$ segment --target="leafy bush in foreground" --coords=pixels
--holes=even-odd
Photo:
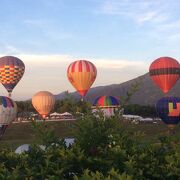
[[[138,132],[133,133],[126,130],[126,127],[123,127],[118,117],[107,118],[106,121],[102,116],[96,117],[89,114],[78,120],[74,130],[75,143],[70,147],[66,147],[64,142],[56,137],[51,129],[49,131],[45,125],[34,125],[39,141],[37,138],[37,143],[33,145],[29,151],[19,155],[9,150],[4,150],[0,152],[0,179],[76,179],[119,179],[123,180],[140,179],[178,179],[180,176],[180,148],[178,138],[176,141],[169,137],[164,137],[160,138],[159,143],[146,145],[138,139],[141,134]],[[46,145],[45,151],[39,148],[38,143]]]

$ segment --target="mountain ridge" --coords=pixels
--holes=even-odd
[[[118,84],[114,84],[94,87],[89,90],[84,100],[93,103],[96,98],[103,95],[111,95],[117,97],[121,99],[121,97],[126,95],[127,92],[134,84],[139,83],[139,85],[138,89],[132,96],[129,102],[131,104],[150,105],[154,105],[158,99],[159,99],[164,96],[179,96],[180,94],[180,81],[178,81],[174,87],[165,95],[163,93],[154,83],[151,79],[148,72],[145,74],[125,82]],[[67,91],[61,93],[56,95],[56,99],[64,99],[67,93]],[[70,94],[76,99],[80,99],[79,93],[75,92],[71,92],[73,93],[68,93]]]

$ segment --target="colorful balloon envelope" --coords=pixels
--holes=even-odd
[[[175,84],[180,77],[180,65],[178,61],[170,57],[161,57],[152,62],[151,66],[150,64],[149,73],[151,78],[158,87],[165,93],[167,93]]]
[[[22,77],[24,73],[25,69],[25,65],[24,64],[21,60],[16,57],[10,56],[5,56],[0,58],[0,81],[2,84],[6,89],[9,93],[9,97],[10,96],[12,91],[13,91],[14,87],[15,87]]]
[[[180,121],[180,97],[165,97],[161,98],[161,99],[157,101],[156,106],[156,110],[158,115],[162,120],[165,123],[169,125],[173,126],[179,123]]]
[[[11,99],[5,96],[0,96],[0,138],[3,135],[6,129],[11,122],[15,120],[17,112],[17,106],[15,102]]]
[[[119,104],[118,99],[112,96],[101,96],[97,98],[94,102],[92,108],[92,112],[95,113],[99,110],[97,109],[100,108],[102,110],[104,117],[109,117],[114,115],[116,110],[118,109]]]
[[[101,96],[99,97],[94,101],[93,106],[106,107],[117,107],[119,104],[118,99],[112,96]]]
[[[47,91],[41,91],[37,93],[33,96],[32,101],[32,103],[37,112],[44,118],[47,116],[54,107],[55,102],[55,98],[53,94]]]
[[[97,75],[97,70],[94,64],[88,61],[84,60],[79,60],[70,64],[67,71],[67,76],[70,82],[82,97],[83,98],[86,94],[91,86],[95,80]]]

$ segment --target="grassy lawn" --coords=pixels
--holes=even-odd
[[[4,147],[8,147],[12,149],[14,149],[23,144],[29,144],[33,142],[35,137],[34,138],[34,133],[32,124],[30,123],[17,123],[15,124],[11,124],[7,129],[4,135],[0,141],[1,145],[0,148]],[[168,133],[168,129],[166,125],[162,124],[155,124],[149,123],[137,124],[137,125],[129,123],[123,123],[123,126],[129,130],[136,132],[140,131],[143,132],[144,136],[142,138],[143,141],[147,143],[156,141],[159,136],[167,135]],[[46,122],[46,125],[51,128],[51,127],[55,130],[55,134],[59,136],[60,137],[73,137],[73,129],[75,121],[61,121],[57,122]],[[175,134],[172,136],[175,136],[180,137],[180,127],[179,125],[174,129]]]
[[[27,123],[14,123],[9,126],[6,131],[4,135],[0,141],[1,145],[0,147],[8,147],[14,149],[20,145],[24,144],[28,144],[33,143],[35,137],[33,127],[31,122]],[[55,134],[60,137],[64,138],[65,137],[72,137],[72,128],[74,121],[61,121],[57,122],[57,121],[55,122],[46,122],[46,124],[49,128],[53,128],[55,130]],[[38,122],[41,123],[43,122]]]
[[[155,124],[151,123],[147,123],[137,124],[138,125],[127,123],[126,125],[127,129],[128,129],[134,132],[136,131],[136,132],[140,131],[143,135],[142,137],[142,141],[146,143],[152,142],[156,142],[159,137],[166,136],[174,136],[178,138],[180,138],[180,126],[178,125],[173,129],[175,130],[170,131],[167,126],[163,123]]]

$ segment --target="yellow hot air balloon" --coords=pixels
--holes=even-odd
[[[97,73],[97,70],[94,64],[86,60],[79,60],[70,64],[67,71],[67,76],[69,80],[71,83],[81,96],[83,98],[86,94],[93,83],[95,81]]]
[[[43,119],[47,116],[54,107],[55,102],[55,98],[53,94],[47,91],[41,91],[37,93],[33,96],[32,101],[32,103],[37,112],[43,117]]]

